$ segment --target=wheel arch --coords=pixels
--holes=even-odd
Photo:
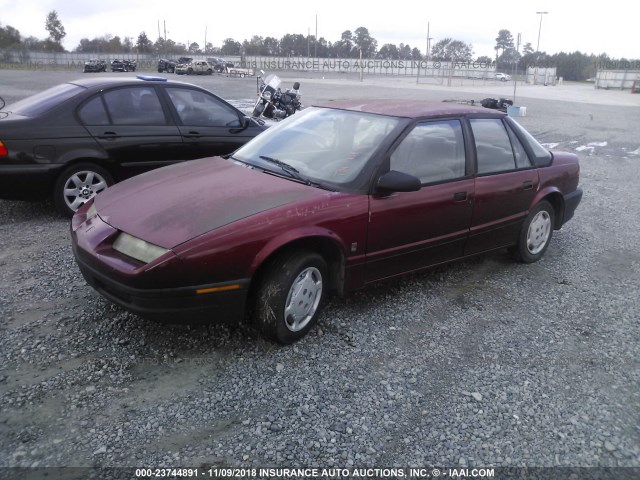
[[[302,250],[317,253],[323,257],[329,270],[329,290],[337,290],[338,294],[343,295],[345,288],[345,251],[337,240],[325,235],[315,234],[279,242],[278,244],[268,244],[255,258],[252,268],[253,272],[249,288],[249,298],[254,298],[258,288],[268,269],[284,255],[295,250]]]
[[[535,208],[533,207],[542,201],[546,201],[551,204],[554,210],[554,229],[559,230],[563,224],[564,208],[564,198],[561,192],[555,188],[548,188],[540,191],[536,196],[530,206],[530,209]]]

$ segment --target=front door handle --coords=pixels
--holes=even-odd
[[[186,133],[184,136],[186,138],[198,138],[201,136],[199,132],[195,131],[189,131],[187,135]]]
[[[529,190],[533,188],[533,181],[524,181],[522,185],[523,190]]]
[[[458,192],[454,194],[454,201],[457,202],[465,201],[467,198],[467,192]]]

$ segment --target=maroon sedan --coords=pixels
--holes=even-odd
[[[554,231],[572,217],[581,197],[578,158],[573,154],[547,151],[514,120],[497,111],[459,105],[393,101],[353,102],[306,109],[264,132],[230,156],[209,158],[163,168],[110,187],[78,211],[72,222],[73,250],[83,275],[95,289],[110,300],[142,316],[173,322],[203,319],[226,321],[249,317],[263,334],[285,344],[303,337],[313,325],[329,290],[341,294],[377,281],[503,247],[509,248],[516,259],[529,264],[542,258]]]

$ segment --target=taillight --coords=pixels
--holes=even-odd
[[[8,151],[7,151],[6,147],[0,139],[0,157],[3,157],[8,155]]]

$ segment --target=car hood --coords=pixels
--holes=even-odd
[[[233,222],[292,202],[302,201],[327,193],[321,190],[243,166],[231,161],[215,157],[192,161],[155,170],[112,186],[96,197],[95,204],[101,219],[115,228],[159,246],[170,249],[200,235]]]

